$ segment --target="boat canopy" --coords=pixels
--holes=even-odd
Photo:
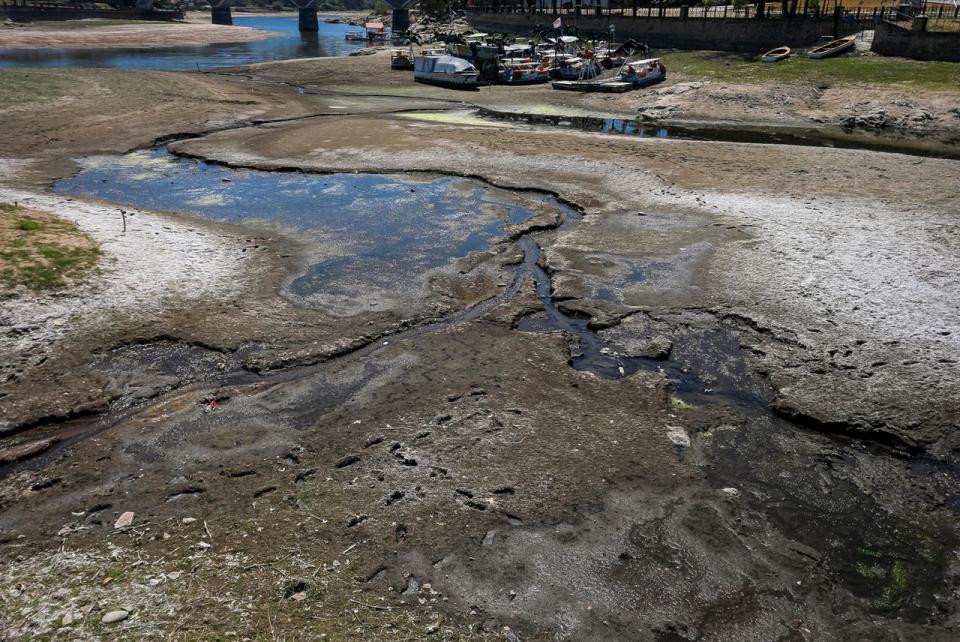
[[[379,22],[367,22],[364,27],[369,30],[382,31],[384,27],[383,23]]]
[[[415,59],[415,70],[419,72],[442,73],[448,74],[470,72],[476,72],[477,70],[474,66],[462,58],[446,55],[440,56],[420,56]]]
[[[636,66],[647,66],[645,65],[653,66],[659,64],[659,59],[654,58],[652,59],[648,59],[633,61],[626,64]]]
[[[504,46],[504,52],[511,52],[528,51],[531,49],[531,45],[527,44],[512,44]]]
[[[463,36],[465,40],[481,38],[488,36],[488,34],[486,33],[474,33]]]
[[[566,44],[570,44],[578,41],[579,38],[572,36],[561,36],[558,38],[548,38],[547,40],[554,43],[559,42]]]

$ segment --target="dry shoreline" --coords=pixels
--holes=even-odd
[[[49,100],[20,103],[6,110],[12,136],[0,145],[0,158],[17,159],[7,192],[30,192],[53,208],[89,215],[90,231],[115,223],[102,205],[43,195],[51,180],[74,171],[73,157],[124,153],[176,132],[171,151],[236,167],[311,172],[415,172],[477,177],[489,185],[556,195],[583,213],[582,221],[556,230],[556,219],[525,239],[538,245],[549,299],[573,318],[591,323],[620,355],[655,355],[634,375],[612,380],[572,367],[568,334],[533,330],[545,311],[533,271],[512,241],[451,265],[440,284],[448,312],[516,287],[477,317],[401,336],[406,321],[370,312],[344,319],[289,304],[277,291],[311,248],[290,248],[278,235],[248,269],[230,257],[257,232],[246,226],[218,226],[145,212],[133,218],[159,227],[176,270],[212,270],[224,296],[201,285],[166,299],[183,279],[144,262],[145,284],[128,283],[142,313],[30,369],[0,389],[6,404],[117,390],[124,407],[88,420],[111,428],[47,449],[0,480],[0,579],[10,589],[0,624],[11,637],[200,638],[381,639],[395,637],[471,640],[686,639],[950,639],[960,622],[951,591],[956,584],[957,412],[960,382],[951,370],[960,357],[954,185],[960,183],[960,162],[851,149],[643,138],[481,120],[463,109],[473,104],[506,110],[633,113],[650,97],[674,103],[678,118],[707,118],[713,87],[612,99],[497,88],[466,95],[415,84],[404,74],[390,73],[383,55],[264,64],[213,75],[81,71],[64,86],[79,108],[67,111]],[[809,121],[809,108],[841,118],[842,87],[831,99],[781,115],[787,124]],[[176,243],[208,229],[224,237],[205,258]],[[804,88],[773,86],[757,93],[756,121],[776,116],[771,96]],[[120,259],[136,250],[112,232],[101,238]],[[87,105],[96,105],[104,118],[78,128]],[[423,312],[415,301],[403,313],[416,326]],[[727,105],[711,117],[747,120]],[[171,302],[167,314],[151,318],[157,302]],[[119,623],[101,621],[115,609],[127,613]],[[363,74],[363,86],[344,84],[347,74]],[[30,437],[56,437],[56,423]],[[916,96],[926,108],[945,98]],[[131,94],[130,79],[147,79]]]
[[[92,26],[80,28],[58,28],[45,25],[41,28],[29,27],[14,29],[0,29],[0,49],[20,49],[24,50],[54,48],[83,49],[100,49],[106,47],[131,50],[176,47],[187,47],[248,42],[263,40],[281,34],[247,27],[192,23],[186,24],[148,22],[143,24]]]

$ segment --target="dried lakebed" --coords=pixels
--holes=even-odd
[[[669,414],[650,450],[672,441],[675,457],[700,476],[677,488],[643,483],[644,466],[611,456],[623,469],[601,503],[591,502],[561,519],[533,520],[510,503],[552,496],[542,486],[542,470],[516,470],[510,486],[489,483],[485,474],[450,489],[457,505],[480,516],[497,514],[502,521],[473,543],[420,540],[404,545],[407,532],[428,526],[402,521],[360,574],[366,584],[389,583],[408,593],[427,583],[452,600],[448,608],[481,612],[479,618],[578,639],[626,638],[643,630],[646,639],[675,640],[719,637],[736,629],[742,639],[875,637],[878,630],[910,639],[930,630],[947,633],[956,623],[956,522],[960,474],[948,464],[858,441],[834,439],[786,422],[768,411],[773,392],[763,376],[750,367],[747,352],[763,333],[701,309],[624,310],[622,295],[597,279],[590,287],[614,305],[615,315],[599,324],[578,311],[575,300],[556,300],[539,252],[554,236],[577,228],[578,213],[543,195],[503,192],[466,179],[271,172],[207,167],[199,186],[179,174],[181,165],[197,170],[198,162],[157,153],[139,154],[129,168],[92,166],[58,187],[125,203],[130,201],[214,218],[234,216],[323,247],[325,254],[306,253],[286,295],[305,305],[339,301],[349,317],[344,284],[356,278],[356,297],[377,286],[382,274],[352,273],[357,264],[326,263],[334,249],[353,254],[383,231],[364,206],[374,202],[388,221],[393,201],[422,193],[431,204],[472,199],[470,222],[441,207],[403,221],[403,238],[387,237],[418,260],[394,256],[400,279],[416,285],[418,275],[464,257],[406,237],[439,227],[436,245],[470,253],[496,243],[504,265],[516,265],[511,279],[490,296],[430,324],[424,323],[320,364],[258,376],[244,367],[245,349],[221,356],[200,346],[180,347],[173,341],[124,347],[103,356],[97,367],[124,376],[151,368],[180,382],[197,382],[144,406],[131,405],[118,419],[122,454],[138,467],[165,469],[178,480],[163,499],[166,511],[216,495],[217,479],[183,482],[183,470],[225,457],[231,465],[258,448],[290,449],[283,461],[295,475],[298,439],[305,438],[332,413],[343,413],[323,439],[360,439],[344,427],[351,403],[383,415],[371,422],[379,430],[400,394],[417,394],[415,381],[449,377],[453,353],[476,349],[466,365],[483,382],[488,369],[512,368],[529,376],[529,364],[512,364],[508,347],[525,356],[517,333],[565,332],[568,365],[614,381],[571,379],[567,392],[589,411],[600,388],[666,378]],[[441,460],[457,430],[467,439],[517,438],[481,402],[502,392],[487,384],[447,398],[450,409],[401,442],[389,432],[344,448],[331,469],[391,481],[410,471],[423,470],[422,480],[390,491],[339,527],[354,534],[394,519],[384,512],[437,501],[431,489],[451,476]],[[683,261],[626,265],[624,281],[641,280],[655,267],[661,279],[684,267]],[[305,204],[293,218],[269,221],[270,201],[289,196]],[[309,187],[331,188],[330,198],[341,207],[325,218],[316,213]],[[549,451],[551,459],[570,459],[547,478],[560,485],[580,455],[563,456],[563,442]],[[504,306],[508,330],[487,342],[488,319]],[[529,415],[538,403],[564,403],[557,387],[543,383],[558,398],[531,400],[513,409]],[[603,439],[603,426],[583,424],[578,447]],[[197,399],[219,398],[218,412],[197,415]],[[257,482],[253,497],[269,497],[282,484]],[[296,474],[300,488],[323,475],[309,469]],[[255,479],[258,473],[239,468],[219,477]],[[344,209],[357,224],[356,235],[341,225]],[[82,517],[90,528],[98,527],[100,509]],[[338,190],[358,187],[368,190],[360,200]],[[53,451],[32,464],[39,467],[59,455]],[[478,333],[458,345],[456,331]],[[497,501],[479,501],[487,485]],[[591,483],[573,478],[575,493]],[[487,423],[463,424],[477,413]],[[328,227],[303,219],[306,210]],[[529,224],[538,215],[544,231]]]

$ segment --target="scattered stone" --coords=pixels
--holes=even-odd
[[[385,440],[385,437],[381,435],[382,436],[376,436],[369,439],[365,442],[364,447],[368,448],[381,443]]]
[[[182,575],[182,571],[173,571],[171,572],[166,574],[166,577],[170,580],[175,580],[179,579]]]
[[[186,517],[181,520],[181,524],[187,525],[191,524],[197,521],[197,519],[192,517]]]
[[[890,118],[886,111],[879,107],[875,107],[866,113],[861,115],[852,115],[845,118],[841,121],[841,126],[847,129],[859,128],[870,129],[881,129],[886,127],[890,123]]]
[[[64,614],[61,621],[61,626],[68,626],[72,625],[75,621],[75,617],[72,613],[68,612],[68,613]]]
[[[47,450],[60,440],[57,438],[53,437],[51,438],[34,441],[21,444],[0,450],[0,464],[10,464],[18,462],[40,454]]]
[[[675,426],[667,426],[667,438],[674,444],[681,447],[688,447],[692,444],[689,436],[683,427]]]
[[[358,514],[350,519],[347,524],[347,528],[356,526],[368,519],[368,515],[364,514]]]
[[[727,495],[732,496],[737,496],[741,493],[738,489],[731,487],[726,487],[722,489],[721,488],[721,492]]]
[[[117,623],[127,619],[129,615],[129,612],[125,610],[115,610],[109,612],[104,615],[101,621],[105,624]]]
[[[336,469],[343,468],[354,464],[360,461],[361,457],[357,454],[348,454],[338,460],[335,464]]]
[[[135,513],[129,511],[123,513],[116,521],[113,528],[118,529],[128,527],[132,525],[134,519]]]

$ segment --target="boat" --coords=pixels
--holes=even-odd
[[[581,80],[594,78],[598,76],[602,73],[603,69],[602,65],[596,60],[573,56],[560,59],[557,65],[551,69],[551,76],[564,80]]]
[[[657,59],[645,59],[624,64],[616,76],[610,78],[569,81],[556,81],[551,84],[554,89],[587,92],[622,93],[660,82],[666,79],[666,67]]]
[[[546,83],[550,78],[550,69],[547,65],[529,60],[521,60],[513,59],[508,62],[505,59],[498,81],[503,84],[516,85]]]
[[[371,21],[365,24],[366,34],[366,39],[372,43],[383,43],[390,37],[383,24],[384,23]]]
[[[783,46],[771,50],[763,54],[761,58],[763,62],[778,62],[789,58],[792,52],[790,47]]]
[[[350,41],[366,41],[367,37],[365,33],[361,31],[355,30],[347,31],[345,35],[345,40]]]
[[[855,46],[856,36],[850,36],[834,40],[809,50],[806,55],[810,58],[819,59],[836,56],[851,50]]]
[[[479,70],[464,59],[448,55],[439,56],[415,56],[414,61],[414,77],[416,81],[450,88],[477,89],[479,82]]]
[[[391,69],[400,70],[408,70],[414,68],[413,59],[411,53],[403,49],[394,49],[391,53]]]

